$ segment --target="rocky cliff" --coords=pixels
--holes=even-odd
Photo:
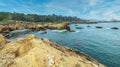
[[[95,60],[90,58],[91,57],[84,55],[86,54],[80,53],[74,50],[67,47],[61,46],[55,43],[50,41],[49,39],[45,38],[35,38],[34,35],[30,35],[24,38],[17,39],[13,41],[11,41],[11,42],[7,40],[1,35],[0,36],[0,67],[106,67]]]

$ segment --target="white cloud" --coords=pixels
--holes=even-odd
[[[120,20],[120,1],[118,0],[114,0],[116,1],[103,2],[101,5],[93,7],[89,12],[88,10],[88,14],[87,18],[91,18],[90,19],[94,18],[100,20],[107,20],[116,19]]]
[[[109,18],[110,19],[120,19],[120,17],[116,12],[111,10],[112,11],[107,11],[103,13],[102,12],[102,16],[106,17],[105,18],[105,19]]]
[[[103,10],[105,9],[101,10],[91,11],[88,16],[90,16],[87,18],[93,18],[101,20],[103,20],[108,19],[106,20],[116,19],[120,20],[120,13],[116,13],[116,10],[112,10],[110,7],[108,10]]]
[[[76,16],[89,19],[89,18],[92,19],[104,20],[107,19],[120,19],[120,7],[119,3],[120,4],[119,0],[105,2],[105,0],[73,0],[66,2],[66,0],[61,0],[59,1],[55,0],[57,1],[52,1],[48,3],[47,2],[46,8],[47,6],[46,11],[50,11],[53,12],[51,11],[58,13],[56,12],[60,13],[64,12],[65,15],[70,15],[74,16],[72,15]]]

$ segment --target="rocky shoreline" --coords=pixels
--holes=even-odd
[[[11,23],[7,24],[9,23],[5,24],[0,24],[0,33],[5,36],[7,37],[9,32],[16,30],[27,29],[29,29],[33,31],[42,31],[48,29],[53,29],[51,30],[55,29],[59,30],[66,29],[67,31],[71,31],[71,29],[69,27],[69,23],[65,22],[61,23],[34,23],[24,22],[21,22],[17,23],[13,23],[9,24]]]
[[[0,35],[0,67],[22,67],[20,66],[25,67],[105,67],[105,66],[88,56],[83,53],[81,53],[73,49],[63,46],[60,45],[54,42],[53,42],[46,38],[37,38],[33,35],[30,35],[24,38],[20,38],[12,41],[8,41],[4,36]]]

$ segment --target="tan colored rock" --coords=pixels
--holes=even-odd
[[[6,44],[0,51],[0,67],[105,67],[105,66],[96,61],[85,55],[67,47],[61,46],[55,43],[50,41],[49,39],[45,38],[35,38],[34,35],[31,35],[27,36],[28,37],[18,39]],[[3,43],[1,42],[0,42],[1,45]]]
[[[0,34],[0,50],[4,47],[7,42],[8,42],[3,35]]]

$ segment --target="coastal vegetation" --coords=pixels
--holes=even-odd
[[[0,12],[0,22],[13,22],[14,19],[14,22],[21,21],[34,22],[76,22],[83,21],[83,20],[74,16],[75,17],[69,16],[56,15],[54,14],[50,15],[46,15],[32,14],[27,14],[21,13],[11,12],[13,13],[9,12]]]

